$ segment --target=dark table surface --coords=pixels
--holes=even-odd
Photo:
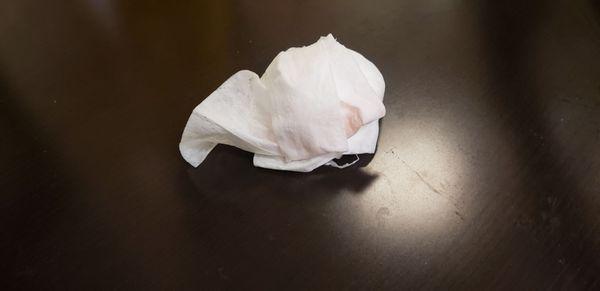
[[[0,5],[0,170],[1,289],[166,289],[259,288],[264,290],[293,289],[600,289],[600,6],[599,1],[445,1],[437,0],[341,1],[138,1],[4,1]],[[363,165],[343,170],[319,169],[306,175],[253,168],[250,153],[220,145],[199,168],[192,168],[179,156],[177,144],[191,110],[235,71],[247,68],[261,74],[275,55],[288,47],[310,44],[330,32],[343,44],[362,53],[379,67],[387,83],[385,102],[387,114],[382,123],[377,154],[363,157]]]

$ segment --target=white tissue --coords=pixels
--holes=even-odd
[[[310,46],[289,49],[278,54],[261,77],[251,71],[243,70],[234,74],[193,110],[184,130],[179,147],[183,158],[195,167],[202,163],[211,150],[219,143],[231,145],[254,153],[254,166],[273,169],[306,172],[326,164],[335,166],[332,160],[346,154],[374,153],[378,134],[378,120],[385,115],[383,100],[385,85],[382,75],[374,65],[360,54],[341,45],[329,34]]]

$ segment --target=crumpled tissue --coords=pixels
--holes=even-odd
[[[386,114],[383,102],[385,86],[384,79],[376,66],[360,54],[340,44],[330,33],[310,46],[291,48],[278,54],[261,77],[251,71],[243,70],[234,74],[194,109],[184,129],[179,148],[184,159],[195,167],[201,164],[213,148],[220,143],[234,146],[255,154],[253,161],[255,166],[279,170],[308,172],[322,165],[344,167],[349,165],[339,165],[333,160],[347,154],[374,153],[379,131],[378,120]]]

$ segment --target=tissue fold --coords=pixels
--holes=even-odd
[[[182,157],[195,167],[201,164],[213,148],[220,143],[234,146],[254,153],[254,166],[273,169],[306,172],[326,164],[344,154],[374,153],[379,129],[377,121],[385,115],[383,100],[385,85],[382,75],[374,65],[360,54],[341,45],[330,34],[309,46],[289,49],[278,54],[261,77],[251,71],[243,70],[234,74],[194,109],[185,127],[179,147]]]

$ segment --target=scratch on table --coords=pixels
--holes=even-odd
[[[442,193],[437,189],[422,176],[419,172],[414,169],[403,160],[400,161],[406,166],[413,172],[417,175],[420,180],[432,191],[439,195],[442,195]]]
[[[455,214],[463,221],[465,221],[465,217],[461,213],[459,210],[460,209],[455,201],[450,198],[443,195],[441,191],[440,191],[436,188],[423,177],[418,171],[414,169],[403,160],[399,159],[402,163],[416,175],[429,189],[444,199],[449,203],[452,204],[455,209]]]

